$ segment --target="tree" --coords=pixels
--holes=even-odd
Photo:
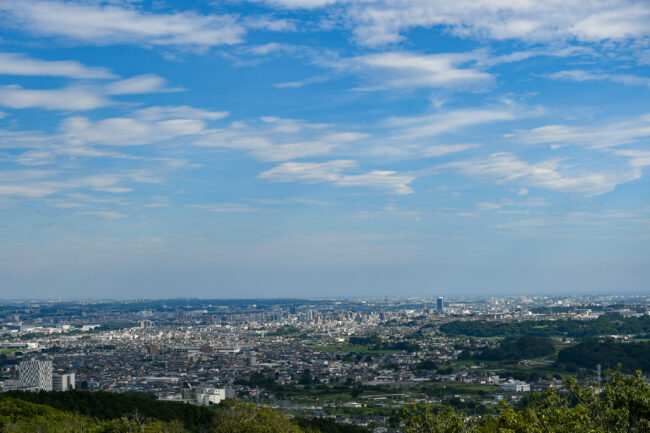
[[[446,406],[439,409],[433,405],[425,404],[409,405],[403,409],[400,414],[402,419],[406,425],[406,433],[462,433],[473,432],[470,427],[466,426],[463,417],[455,412],[453,408]]]
[[[433,405],[413,405],[405,407],[401,414],[407,433],[646,433],[650,432],[650,388],[638,371],[632,377],[625,377],[618,369],[608,375],[609,379],[599,394],[593,387],[580,387],[574,379],[570,379],[565,382],[566,392],[561,393],[554,388],[547,389],[543,394],[535,393],[531,395],[528,407],[518,410],[504,404],[497,416],[486,416],[479,420],[466,422],[462,416],[449,407],[439,408]]]
[[[282,415],[269,408],[256,405],[256,404],[236,399],[228,399],[219,406],[216,420],[214,426],[213,433],[300,433],[303,431],[299,427],[292,423]]]

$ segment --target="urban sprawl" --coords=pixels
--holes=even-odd
[[[181,401],[198,405],[215,405],[228,398],[239,398],[269,405],[293,416],[322,417],[385,431],[391,427],[391,418],[402,406],[415,402],[441,402],[475,414],[490,412],[504,399],[514,403],[533,391],[563,386],[562,378],[573,377],[586,383],[599,382],[616,363],[607,357],[584,356],[584,346],[602,345],[615,344],[627,349],[646,342],[650,335],[650,296],[547,297],[327,299],[198,300],[194,299],[123,301],[6,301],[0,303],[0,391],[25,390],[95,390],[145,393],[158,400]]]

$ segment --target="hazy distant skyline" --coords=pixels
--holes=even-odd
[[[599,1],[375,0],[81,1],[0,1],[0,298],[210,298],[449,295],[640,294],[650,289],[650,2],[628,0]]]

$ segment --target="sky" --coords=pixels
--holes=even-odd
[[[0,0],[0,299],[326,297],[619,294],[650,293],[650,2],[626,0],[199,0]]]

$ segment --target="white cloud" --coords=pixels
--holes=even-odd
[[[380,189],[396,195],[409,194],[414,191],[408,185],[417,177],[413,175],[384,170],[375,170],[360,174],[346,174],[345,171],[357,168],[357,161],[345,160],[334,160],[326,162],[315,163],[307,162],[286,162],[260,174],[260,178],[275,182],[323,183],[328,182],[338,186],[351,187],[366,187]]]
[[[394,171],[386,170],[374,170],[367,173],[356,175],[345,175],[335,182],[336,185],[351,187],[357,186],[375,188],[384,190],[391,194],[400,195],[411,194],[413,191],[409,185],[416,179],[416,175],[399,173]]]
[[[46,170],[28,170],[19,173],[15,179],[7,180],[0,179],[0,195],[28,198],[40,198],[53,195],[66,190],[82,190],[86,189],[119,194],[132,191],[131,187],[124,185],[125,182],[138,183],[157,183],[162,182],[161,178],[154,175],[150,171],[139,170],[127,171],[119,173],[90,175],[86,176],[66,176],[62,173]]]
[[[192,205],[191,207],[204,210],[215,213],[237,213],[258,212],[262,210],[262,209],[238,203],[220,203],[216,204]]]
[[[313,9],[335,4],[341,0],[252,0],[258,2],[264,2],[269,4],[275,6],[288,9]]]
[[[518,113],[509,108],[495,108],[489,109],[471,109],[457,110],[446,112],[420,116],[404,117],[394,117],[389,119],[389,125],[394,127],[398,131],[395,136],[402,139],[411,139],[435,136],[473,125],[502,121],[513,120],[529,114],[520,110]]]
[[[84,205],[80,203],[72,202],[55,202],[53,203],[52,204],[52,208],[53,207],[61,209],[66,209],[79,208],[84,207]]]
[[[566,70],[547,75],[548,77],[553,79],[573,81],[577,82],[588,81],[609,81],[622,84],[650,87],[650,78],[637,76],[628,74],[611,74],[607,73],[591,72],[583,70]]]
[[[389,88],[415,88],[420,87],[457,88],[478,88],[491,85],[494,80],[491,75],[480,70],[462,66],[474,61],[477,56],[473,53],[456,53],[434,54],[427,55],[407,52],[386,52],[384,53],[372,54],[339,61],[334,63],[335,67],[368,73],[375,84],[363,89],[368,90],[373,90]]]
[[[420,151],[421,156],[426,157],[439,157],[472,149],[480,147],[480,144],[467,143],[469,144],[462,144],[440,145],[435,145],[423,147]]]
[[[639,150],[630,149],[626,150],[617,150],[613,152],[615,155],[624,157],[629,158],[628,164],[633,167],[641,168],[650,166],[650,150]]]
[[[39,35],[61,37],[82,42],[103,45],[119,43],[131,43],[145,45],[179,45],[207,47],[225,44],[235,44],[241,42],[245,31],[244,27],[236,22],[236,18],[226,15],[201,15],[191,12],[165,13],[145,13],[133,7],[123,7],[115,5],[106,5],[57,1],[26,1],[0,0],[0,11],[4,17],[5,24],[25,28]]]
[[[259,177],[273,182],[294,182],[311,183],[334,182],[341,179],[343,172],[348,169],[352,169],[357,167],[356,161],[348,160],[334,160],[332,161],[318,163],[298,162],[286,162],[260,174]]]
[[[118,212],[112,211],[86,211],[84,212],[79,212],[80,215],[84,215],[93,216],[103,219],[107,220],[111,220],[118,219],[126,217],[126,215]]]
[[[48,61],[30,58],[22,54],[16,53],[0,53],[0,74],[10,75],[31,76],[44,76],[63,77],[77,79],[113,79],[118,77],[112,73],[108,69],[99,67],[88,67],[76,61]]]
[[[250,154],[255,158],[266,161],[284,161],[294,159],[321,155],[329,153],[337,144],[323,141],[308,141],[306,142],[298,142],[294,143],[278,144],[251,151]]]
[[[242,21],[246,28],[279,32],[296,31],[296,26],[294,22],[286,19],[280,19],[263,16],[255,16],[251,17],[247,17]]]
[[[266,55],[271,53],[282,52],[291,52],[295,51],[296,47],[292,45],[283,43],[271,42],[266,44],[254,46],[249,48],[249,51],[254,54],[261,55]]]
[[[172,119],[176,118],[183,119],[216,120],[227,117],[230,113],[227,111],[211,111],[197,108],[185,105],[180,106],[156,106],[138,110],[135,113],[137,117],[147,121],[154,121],[166,119]]]
[[[143,94],[161,92],[177,91],[183,89],[172,89],[166,88],[166,80],[160,76],[149,74],[145,74],[114,82],[106,86],[106,90],[109,95],[122,95]]]
[[[314,76],[304,80],[283,82],[274,84],[274,87],[279,88],[300,88],[312,84],[320,83],[325,82],[329,80],[329,78],[325,76]]]
[[[611,39],[618,40],[650,35],[650,30],[648,24],[650,20],[650,5],[646,2],[639,2],[621,1],[609,2],[601,1],[594,4],[602,7],[595,9],[588,8],[586,12],[568,31],[579,39],[586,41],[597,41]]]
[[[110,101],[91,87],[74,86],[58,89],[39,90],[25,89],[19,86],[6,86],[0,88],[0,105],[16,109],[35,108],[44,108],[50,110],[90,110],[109,105]]]
[[[458,36],[469,36],[486,37],[498,40],[517,39],[532,43],[576,39],[587,42],[596,42],[613,39],[640,38],[650,35],[647,23],[650,18],[650,5],[646,2],[637,2],[629,0],[599,0],[587,3],[581,0],[549,0],[542,2],[475,0],[460,0],[451,2],[446,0],[378,0],[369,2],[354,1],[344,10],[347,20],[354,30],[358,41],[366,45],[378,45],[398,42],[402,38],[400,33],[414,27],[424,27],[445,26]]]
[[[198,146],[243,150],[248,151],[250,155],[257,159],[265,161],[281,161],[329,154],[336,148],[371,137],[369,134],[349,131],[333,131],[330,125],[308,123],[303,121],[292,119],[285,119],[269,116],[264,116],[257,122],[242,123],[238,122],[225,129],[212,130],[196,138],[192,143]]]
[[[156,75],[145,74],[118,81],[114,81],[105,85],[72,85],[64,88],[50,89],[25,89],[17,85],[12,85],[0,87],[0,104],[14,109],[35,108],[42,108],[50,110],[66,110],[73,111],[90,110],[116,104],[108,97],[112,95],[126,95],[180,91],[185,89],[167,87],[165,79]]]
[[[520,134],[520,139],[526,144],[549,144],[554,146],[569,145],[579,145],[594,148],[607,148],[636,142],[642,138],[650,137],[650,114],[646,114],[635,119],[603,125],[582,127],[577,127],[561,125],[549,125],[536,128]]]
[[[100,121],[94,122],[84,117],[72,117],[65,119],[61,127],[63,134],[68,142],[77,146],[92,144],[93,145],[123,146],[140,145],[169,140],[180,136],[198,134],[204,130],[205,125],[204,121],[193,119],[170,119],[151,122],[129,117],[104,119]]]
[[[54,194],[57,190],[46,185],[32,185],[0,184],[0,196],[9,196],[31,198],[39,198]]]
[[[535,163],[526,162],[509,153],[497,153],[484,158],[479,158],[449,163],[442,166],[458,170],[461,174],[481,179],[492,180],[499,183],[514,183],[529,187],[536,187],[551,190],[583,194],[590,196],[603,194],[613,190],[617,185],[629,182],[640,178],[642,174],[638,168],[621,172],[608,171],[598,172],[577,173],[572,175],[563,174],[560,161],[552,160]]]
[[[483,211],[488,211],[498,209],[500,209],[503,205],[502,203],[490,202],[482,201],[484,202],[477,202],[475,205],[478,210]]]
[[[649,36],[650,6],[648,2],[629,0],[598,0],[587,2],[580,0],[510,1],[478,0],[318,0],[265,0],[268,5],[289,9],[310,9],[337,5],[327,11],[335,17],[330,22],[344,22],[352,29],[358,42],[365,45],[374,46],[397,43],[403,39],[402,34],[416,27],[432,28],[437,26],[447,29],[457,36],[487,38],[499,40],[516,39],[531,43],[555,41],[570,41],[576,39],[583,42],[597,42],[611,40],[638,39]]]

